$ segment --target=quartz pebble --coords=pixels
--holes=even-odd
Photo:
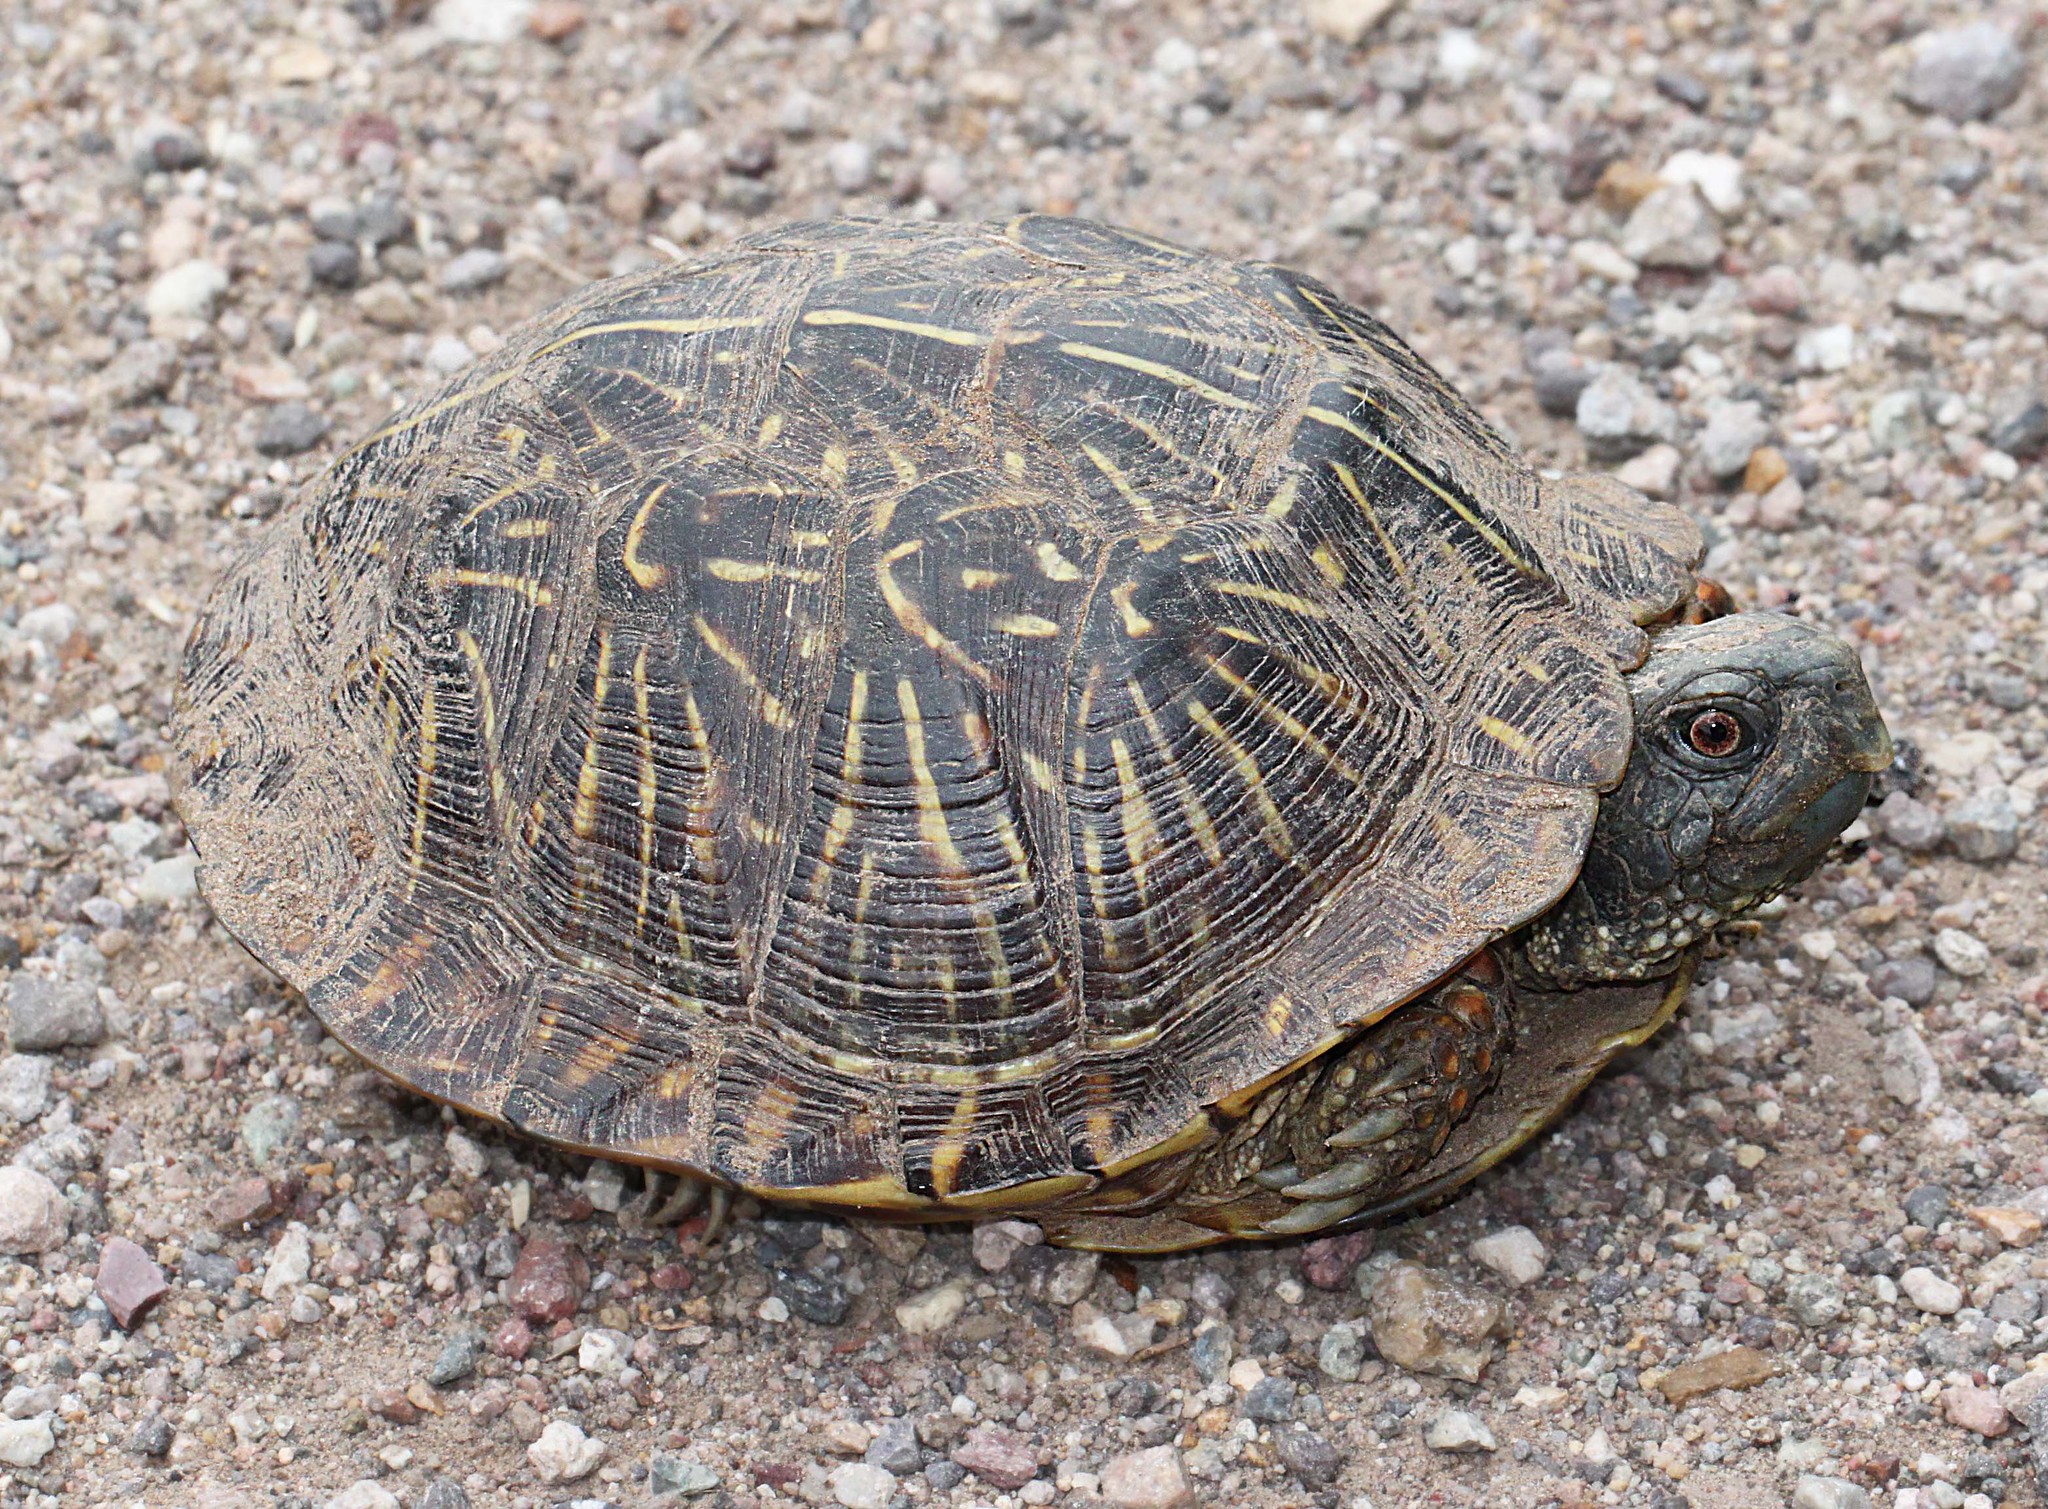
[[[1954,975],[1972,980],[1987,973],[1991,965],[1990,950],[1984,942],[1968,932],[1953,927],[1938,929],[1934,942],[1934,951],[1940,963]]]
[[[49,1252],[62,1244],[66,1238],[70,1212],[60,1191],[44,1175],[17,1165],[0,1167],[0,1255],[24,1256]]]
[[[1543,1243],[1525,1226],[1511,1226],[1478,1239],[1471,1243],[1468,1250],[1471,1257],[1518,1287],[1533,1283],[1543,1275],[1550,1256]]]
[[[1913,1304],[1928,1314],[1945,1316],[1955,1314],[1962,1306],[1964,1295],[1958,1286],[1942,1278],[1925,1266],[1908,1267],[1898,1278],[1898,1287]]]
[[[1370,1310],[1373,1340],[1383,1356],[1401,1367],[1475,1383],[1494,1355],[1496,1338],[1506,1334],[1506,1308],[1496,1296],[1413,1262],[1403,1261],[1388,1269],[1374,1290]]]
[[[526,1456],[543,1483],[554,1484],[578,1481],[595,1470],[604,1458],[608,1447],[602,1440],[589,1437],[572,1422],[557,1420],[547,1425],[538,1438],[529,1445]]]
[[[880,1467],[864,1462],[848,1462],[834,1468],[829,1477],[829,1486],[836,1503],[846,1509],[888,1509],[898,1490],[895,1476]]]
[[[1911,60],[1900,88],[1901,95],[1914,107],[1960,122],[1973,120],[1996,113],[2017,98],[2026,78],[2026,53],[2009,31],[1989,21],[1924,33],[1916,39]]]
[[[1844,1479],[1806,1474],[1797,1480],[1792,1499],[1792,1509],[1872,1509],[1872,1501],[1868,1492],[1860,1486]]]
[[[1432,1420],[1425,1434],[1425,1444],[1432,1450],[1447,1452],[1461,1452],[1494,1451],[1498,1445],[1485,1421],[1472,1412],[1460,1409],[1446,1409]]]
[[[1192,1486],[1184,1470],[1179,1453],[1173,1446],[1161,1445],[1123,1454],[1109,1460],[1104,1466],[1099,1480],[1102,1499],[1120,1509],[1177,1509],[1194,1501]]]

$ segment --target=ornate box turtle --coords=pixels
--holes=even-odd
[[[582,291],[346,454],[226,572],[191,635],[176,736],[176,786],[214,912],[354,1050],[415,1089],[555,1144],[679,1173],[698,1186],[917,1217],[1029,1212],[1059,1241],[1145,1251],[1371,1220],[1455,1186],[1523,1140],[1673,1008],[1703,934],[1808,872],[1859,808],[1890,747],[1853,651],[1794,619],[1736,614],[1694,572],[1701,540],[1687,517],[1600,476],[1540,477],[1384,325],[1297,273],[1225,262],[1091,223],[1029,216],[998,227],[805,224]]]

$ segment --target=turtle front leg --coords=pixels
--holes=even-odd
[[[1199,1169],[1182,1197],[1189,1219],[1219,1224],[1242,1236],[1297,1236],[1330,1228],[1393,1194],[1401,1181],[1435,1156],[1454,1127],[1494,1085],[1513,1038],[1509,982],[1491,953],[1481,952],[1453,979],[1397,1010],[1343,1046],[1268,1089]]]

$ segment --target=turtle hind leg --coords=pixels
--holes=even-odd
[[[1494,1085],[1513,1039],[1509,984],[1490,954],[1480,954],[1454,979],[1400,1008],[1336,1051],[1270,1089],[1197,1179],[1190,1195],[1240,1236],[1300,1236],[1328,1229],[1385,1200],[1440,1150],[1453,1128]]]

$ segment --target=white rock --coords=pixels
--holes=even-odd
[[[1178,1450],[1169,1444],[1121,1454],[1105,1464],[1099,1481],[1102,1500],[1121,1509],[1176,1509],[1192,1501],[1192,1490]]]
[[[489,1170],[488,1158],[482,1147],[458,1126],[450,1129],[443,1141],[454,1173],[461,1177],[470,1180],[481,1179]]]
[[[1871,1509],[1872,1500],[1865,1489],[1845,1479],[1806,1474],[1799,1478],[1792,1499],[1792,1509]]]
[[[1818,962],[1825,962],[1837,953],[1837,938],[1831,930],[1816,929],[1801,935],[1798,941],[1802,951]]]
[[[533,0],[440,0],[431,10],[430,21],[435,30],[454,41],[470,44],[504,44],[515,40],[527,24],[533,7]]]
[[[55,1438],[47,1418],[40,1417],[0,1422],[0,1463],[18,1467],[33,1467],[55,1447]]]
[[[911,1297],[895,1306],[895,1315],[900,1328],[910,1335],[930,1335],[944,1330],[958,1318],[964,1308],[967,1296],[965,1286],[957,1282],[948,1282]]]
[[[2004,746],[1995,734],[1985,730],[1970,730],[1946,737],[1923,739],[1922,744],[1923,759],[1927,767],[1939,774],[1960,782],[1971,779],[1979,768],[1996,760],[2004,751]]]
[[[887,1509],[894,1499],[897,1485],[896,1478],[886,1469],[863,1462],[850,1462],[841,1465],[831,1473],[828,1482],[836,1503],[846,1509]]]
[[[1472,1258],[1505,1278],[1517,1288],[1535,1282],[1545,1271],[1549,1255],[1545,1246],[1537,1236],[1523,1225],[1508,1227],[1475,1240],[1468,1249]]]
[[[199,856],[195,854],[173,854],[170,858],[157,860],[135,880],[135,895],[143,901],[189,901],[199,894]]]
[[[1640,277],[1640,270],[1636,263],[1607,241],[1589,238],[1571,243],[1570,254],[1574,266],[1583,273],[1617,283],[1632,284]]]
[[[1350,46],[1358,45],[1395,7],[1399,0],[1304,0],[1304,18],[1313,32]]]
[[[1376,190],[1360,187],[1343,192],[1332,200],[1324,216],[1324,228],[1334,234],[1348,237],[1361,238],[1367,236],[1379,225],[1384,208],[1384,200]]]
[[[1714,268],[1722,256],[1723,244],[1719,221],[1691,184],[1672,184],[1656,189],[1637,204],[1622,230],[1621,251],[1641,266],[1701,272]]]
[[[377,1481],[363,1478],[325,1502],[324,1509],[400,1509],[400,1501]]]
[[[1153,1339],[1157,1323],[1152,1317],[1135,1312],[1119,1315],[1096,1311],[1090,1306],[1076,1306],[1073,1327],[1075,1339],[1084,1348],[1113,1358],[1128,1358],[1149,1345]]]
[[[1683,457],[1675,445],[1661,443],[1652,446],[1615,469],[1613,474],[1618,480],[1654,499],[1667,500],[1673,498]]]
[[[1709,205],[1723,217],[1733,216],[1743,204],[1743,167],[1739,160],[1728,154],[1685,149],[1673,154],[1658,171],[1657,176],[1669,183],[1688,183],[1696,187]]]
[[[1478,41],[1473,31],[1463,27],[1448,27],[1439,34],[1435,71],[1438,78],[1453,88],[1462,87],[1488,68],[1493,57]]]
[[[205,259],[193,259],[175,265],[158,276],[149,287],[144,298],[145,313],[152,319],[211,319],[231,280],[226,270]]]
[[[849,139],[837,143],[825,153],[825,165],[835,187],[843,193],[858,193],[870,185],[874,176],[874,163],[872,150],[864,142]]]
[[[581,1370],[605,1377],[616,1376],[626,1367],[632,1344],[631,1339],[616,1331],[594,1328],[585,1332],[578,1349],[578,1365]]]
[[[1932,1106],[1940,1099],[1941,1082],[1938,1068],[1926,1044],[1917,1030],[1908,1024],[1892,1032],[1883,1040],[1881,1081],[1887,1093],[1902,1104],[1921,1111]]]
[[[49,1108],[53,1069],[52,1059],[44,1055],[13,1053],[0,1058],[0,1116],[17,1123],[26,1123],[36,1120]]]
[[[1967,296],[1962,286],[1953,279],[1938,278],[1914,280],[1902,285],[1893,298],[1893,306],[1902,313],[1929,319],[1952,320],[1964,318],[1968,308]]]
[[[1799,337],[1794,349],[1794,363],[1802,373],[1842,372],[1853,363],[1855,352],[1855,333],[1853,327],[1843,322],[1822,327],[1806,332]]]
[[[1945,1316],[1955,1314],[1962,1306],[1964,1295],[1959,1286],[1942,1278],[1924,1266],[1915,1266],[1905,1270],[1899,1277],[1898,1287],[1919,1309],[1926,1313]]]
[[[302,1223],[293,1222],[269,1252],[261,1292],[264,1299],[269,1300],[306,1282],[310,1274],[311,1252],[308,1231]]]
[[[606,1442],[588,1437],[573,1423],[558,1420],[548,1424],[539,1438],[528,1446],[528,1460],[543,1483],[553,1484],[577,1481],[593,1472],[607,1453]]]
[[[1974,978],[1985,974],[1991,966],[1991,955],[1987,945],[1970,933],[1954,928],[1943,928],[1937,932],[1934,942],[1934,952],[1943,966],[1959,977]]]
[[[1474,1413],[1460,1409],[1448,1409],[1439,1414],[1431,1423],[1425,1436],[1425,1444],[1433,1450],[1452,1452],[1492,1451],[1496,1449],[1496,1441],[1485,1422]]]
[[[68,1233],[69,1208],[57,1187],[41,1174],[16,1164],[0,1168],[0,1254],[22,1256],[49,1252],[62,1245]]]

